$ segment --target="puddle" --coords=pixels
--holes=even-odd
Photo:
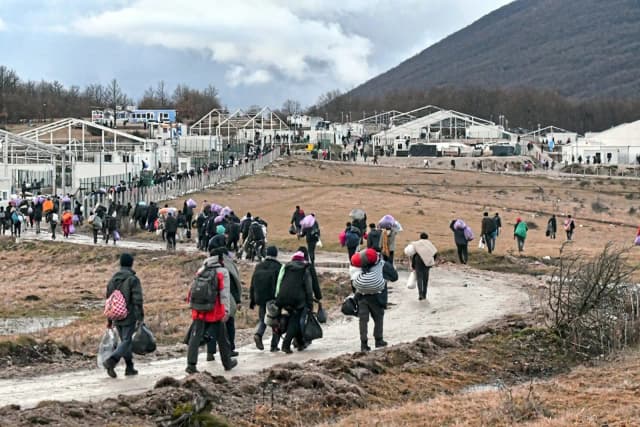
[[[0,335],[6,335],[29,334],[38,332],[46,329],[65,326],[71,323],[77,319],[77,317],[62,317],[58,318],[48,317],[25,317],[21,318],[0,318]]]
[[[494,392],[502,390],[504,387],[503,385],[496,383],[490,384],[479,384],[466,387],[460,392],[463,394],[479,393],[486,392]]]

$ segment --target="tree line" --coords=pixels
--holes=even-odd
[[[114,109],[134,105],[133,99],[123,91],[117,79],[113,79],[107,84],[90,84],[83,89],[75,85],[66,87],[58,81],[48,82],[43,80],[39,82],[21,79],[15,71],[0,64],[0,124],[17,123],[31,120],[38,121],[70,117],[82,118],[88,117],[92,109]],[[189,121],[195,121],[212,109],[221,107],[217,89],[212,84],[202,90],[192,88],[185,84],[179,84],[171,94],[162,80],[156,87],[148,89],[138,103],[139,108],[167,108],[176,109],[179,119]]]
[[[368,97],[356,97],[349,93],[343,94],[336,90],[323,94],[314,106],[309,109],[310,114],[319,115],[331,121],[339,121],[347,115],[354,121],[385,111],[394,110],[406,112],[428,105],[432,105],[461,112],[490,120],[497,123],[500,116],[505,116],[510,129],[536,130],[539,125],[543,127],[552,125],[583,134],[592,131],[601,131],[623,123],[640,120],[640,99],[605,99],[575,100],[561,95],[555,91],[526,88],[513,88],[505,89],[438,87],[426,90],[396,90],[381,94],[373,94]]]

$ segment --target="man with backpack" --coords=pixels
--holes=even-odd
[[[132,354],[132,337],[134,332],[142,324],[144,317],[142,288],[139,280],[132,268],[134,260],[133,256],[127,252],[120,255],[120,270],[114,274],[108,284],[106,293],[107,301],[105,312],[108,317],[108,327],[116,326],[121,341],[116,349],[109,358],[104,361],[103,365],[110,377],[117,378],[115,368],[122,357],[126,362],[125,376],[137,375],[138,371],[134,369]],[[125,310],[107,312],[107,307],[120,305],[116,302],[117,299],[124,303]]]
[[[210,251],[211,256],[204,261],[202,266],[198,271],[190,290],[188,299],[192,312],[192,324],[189,331],[188,338],[187,365],[186,372],[190,374],[199,372],[196,368],[199,348],[202,342],[215,337],[220,348],[221,360],[225,370],[231,370],[237,365],[237,361],[233,358],[225,324],[231,316],[231,281],[229,271],[221,264],[225,248],[215,248]]]
[[[359,228],[355,226],[350,222],[347,221],[345,231],[345,245],[348,251],[348,260],[351,260],[351,258],[356,252],[361,241],[361,233]]]
[[[283,341],[282,347],[282,351],[288,354],[292,353],[291,346],[292,340],[296,339],[298,343],[298,348],[300,352],[305,348],[302,325],[301,324],[307,313],[311,311],[313,307],[313,291],[311,274],[303,252],[298,251],[292,255],[291,261],[285,265],[281,267],[278,277],[275,294],[276,304],[278,307],[287,311],[289,316],[287,324],[286,335]]]
[[[257,265],[252,276],[250,289],[249,293],[250,297],[250,309],[254,309],[256,305],[259,307],[259,318],[254,337],[256,347],[260,350],[264,349],[262,338],[266,330],[267,326],[265,322],[266,309],[267,303],[275,298],[275,293],[278,277],[282,264],[277,261],[278,250],[275,246],[271,246],[266,249],[266,256],[265,260]],[[280,338],[279,334],[273,333],[270,348],[271,352],[275,352],[279,351],[278,345]]]

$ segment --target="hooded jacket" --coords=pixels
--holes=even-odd
[[[307,264],[301,261],[292,261],[281,267],[280,273],[282,276],[276,300],[277,306],[284,308],[301,309],[305,306],[311,308],[313,305],[313,292],[311,275]]]
[[[453,231],[454,235],[454,240],[456,245],[467,245],[468,241],[465,235],[464,231],[464,227],[460,227],[456,228],[455,225],[458,220],[453,220],[450,225],[450,229]]]
[[[483,235],[492,234],[497,230],[497,226],[495,221],[491,218],[489,216],[483,217],[481,225],[481,234]]]
[[[275,293],[278,277],[282,264],[273,258],[267,257],[263,262],[259,263],[256,267],[251,280],[250,291],[250,306],[251,308],[256,305],[264,305],[269,301],[275,299]]]
[[[136,275],[135,271],[128,267],[121,267],[121,269],[113,275],[107,286],[106,299],[118,288],[126,300],[128,313],[126,318],[122,320],[114,320],[113,323],[117,326],[125,326],[134,324],[138,321],[142,321],[144,317],[143,304],[143,295],[140,282]]]
[[[199,312],[195,310],[192,310],[192,320],[203,320],[206,322],[213,323],[222,321],[226,313],[231,314],[230,281],[229,271],[220,264],[218,256],[214,256],[206,259],[201,268],[215,268],[218,276],[218,296],[212,310],[206,313]],[[190,290],[187,299],[190,300]]]

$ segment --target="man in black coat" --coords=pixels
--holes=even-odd
[[[274,300],[278,276],[282,265],[277,259],[278,252],[276,246],[269,246],[266,250],[266,256],[265,260],[257,265],[252,276],[250,288],[250,308],[252,309],[257,305],[259,308],[259,318],[254,337],[256,347],[260,350],[264,349],[262,339],[267,327],[265,323],[266,308],[267,302]],[[280,338],[279,334],[273,333],[270,348],[271,352],[279,351],[278,345]]]
[[[168,212],[167,218],[165,222],[165,228],[167,243],[167,250],[176,250],[176,236],[178,225],[177,219],[172,212]]]
[[[143,301],[143,295],[140,282],[132,268],[134,260],[132,255],[128,253],[123,253],[120,257],[120,263],[121,269],[113,275],[107,286],[106,296],[108,299],[115,290],[119,290],[123,295],[125,299],[128,313],[126,318],[121,320],[108,320],[108,327],[116,326],[121,341],[116,349],[109,358],[104,361],[103,365],[107,371],[108,375],[113,378],[118,377],[114,369],[122,357],[126,362],[125,376],[130,376],[137,375],[138,371],[134,369],[132,357],[132,337],[134,332],[142,323],[144,318]]]
[[[292,261],[285,265],[285,271],[276,296],[276,302],[277,306],[287,311],[289,315],[286,336],[283,341],[282,350],[288,354],[292,353],[291,344],[294,338],[300,343],[304,343],[303,331],[301,325],[301,321],[308,312],[312,310],[313,304],[313,297],[312,280],[309,265],[305,260],[305,255],[299,251],[293,254]],[[303,350],[306,346],[300,345],[298,350]]]

